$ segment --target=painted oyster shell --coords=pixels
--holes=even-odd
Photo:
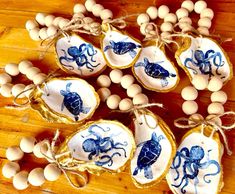
[[[108,28],[108,26],[104,24],[102,25],[103,29],[105,33],[105,34],[102,38],[101,42],[101,46],[104,56],[105,60],[107,61],[107,65],[111,67],[112,68],[117,68],[122,69],[127,68],[133,65],[137,59],[140,53],[141,49],[141,43],[137,40],[131,37],[130,35],[124,34],[119,31],[113,27]]]
[[[106,63],[102,53],[100,49],[96,47],[92,44],[86,41],[80,37],[76,35],[72,35],[68,37],[62,37],[57,40],[55,47],[58,63],[61,68],[68,73],[71,73],[79,75],[81,77],[87,77],[97,75],[102,72],[105,68],[106,67]]]
[[[217,194],[222,189],[223,185],[223,174],[221,162],[221,158],[223,154],[223,147],[220,141],[218,133],[216,131],[213,137],[209,137],[213,129],[208,125],[204,130],[204,134],[201,132],[202,126],[196,128],[191,130],[183,137],[182,141],[177,150],[177,152],[170,169],[166,177],[168,184],[172,191],[176,194],[186,193],[195,194],[204,194],[206,190],[211,194]]]
[[[184,38],[182,47],[176,52],[175,56],[179,65],[182,67],[191,80],[193,79],[194,75],[198,74],[202,74],[208,77],[208,78],[212,76],[217,76],[221,78],[224,83],[231,79],[233,75],[232,65],[225,51],[221,48],[217,42],[209,38],[203,37],[204,38],[199,37],[191,38]]]
[[[66,78],[52,78],[47,81],[38,88],[33,91],[30,96],[31,102],[31,107],[36,110],[47,120],[51,122],[68,123],[79,123],[85,120],[90,118],[93,114],[98,106],[100,101],[99,97],[92,86],[85,81],[81,79],[72,77]]]
[[[173,135],[168,127],[161,118],[155,115],[149,111],[143,114],[140,114],[140,118],[134,121],[135,127],[135,139],[137,147],[133,158],[131,161],[131,176],[133,181],[136,186],[141,188],[145,187],[149,187],[161,181],[165,176],[169,169],[176,151],[176,147]],[[148,124],[145,123],[148,122]]]
[[[58,161],[63,165],[65,164],[76,168],[76,170],[82,171],[87,170],[91,173],[99,175],[101,173],[106,171],[114,173],[122,171],[125,167],[130,158],[132,158],[135,147],[134,137],[129,129],[119,122],[115,121],[103,120],[98,121],[90,122],[81,128],[76,132],[66,139],[62,146],[58,150],[57,155],[69,151],[70,153],[68,157],[64,157]]]
[[[150,42],[143,48],[139,57],[135,64],[132,68],[133,73],[138,81],[147,89],[159,92],[168,92],[174,89],[177,85],[179,81],[179,77],[178,72],[173,63],[169,60],[165,54],[164,46],[160,48],[156,46],[156,43]]]

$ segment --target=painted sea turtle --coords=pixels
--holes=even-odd
[[[151,139],[141,143],[136,147],[138,147],[142,146],[142,147],[137,160],[137,166],[134,171],[133,174],[133,175],[137,175],[139,171],[144,170],[144,174],[145,178],[149,179],[153,179],[153,174],[151,169],[151,165],[156,162],[156,161],[160,155],[162,149],[160,144],[158,143],[165,138],[161,135],[157,137],[157,134],[154,132],[153,131]]]
[[[78,93],[69,91],[72,84],[71,82],[70,82],[66,84],[66,92],[65,90],[61,90],[60,92],[64,97],[64,99],[61,107],[61,111],[63,111],[65,105],[69,112],[73,114],[76,121],[78,121],[78,115],[81,113],[87,114],[90,110],[92,108],[88,107],[84,107],[83,104],[83,102],[81,98]]]
[[[149,62],[148,58],[145,57],[144,60],[144,62],[139,62],[135,64],[135,67],[144,67],[145,73],[151,77],[161,79],[162,88],[168,85],[167,77],[176,77],[176,75],[172,73],[168,73],[170,72],[158,64],[165,62],[164,61],[160,61],[155,63]]]
[[[108,45],[104,48],[104,52],[105,52],[110,49],[113,49],[113,52],[118,55],[122,55],[128,53],[129,53],[132,58],[134,58],[136,56],[137,52],[136,53],[135,49],[140,48],[141,48],[141,45],[138,45],[132,42],[122,42],[124,41],[115,42],[111,40],[110,43],[110,45]]]

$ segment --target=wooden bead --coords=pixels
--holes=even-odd
[[[38,142],[35,146],[34,144],[33,153],[37,158],[43,158],[46,157],[42,154],[44,153],[45,155],[47,151],[47,147],[45,143],[47,140],[45,140]]]
[[[45,26],[45,20],[46,14],[42,13],[38,13],[38,15],[37,13],[35,18],[38,23],[43,26],[44,24]]]
[[[169,6],[163,5],[161,5],[158,9],[158,16],[160,19],[164,19],[164,18],[170,11],[168,7]]]
[[[44,40],[48,38],[47,29],[49,28],[45,27],[43,29],[42,27],[39,31],[39,35],[40,39]]]
[[[88,31],[89,31],[91,27],[90,26],[90,25],[93,21],[93,19],[89,17],[84,17],[83,20],[85,24],[84,24],[83,28]]]
[[[47,34],[50,38],[50,36],[54,36],[57,32],[58,31],[57,27],[54,26],[52,25],[48,27],[47,32]]]
[[[192,22],[191,18],[187,17],[182,17],[179,21],[179,22],[186,23],[190,24],[191,26]]]
[[[221,126],[222,124],[222,120],[218,117],[216,116],[218,115],[208,115],[206,118],[206,120],[214,123],[218,126]]]
[[[169,22],[173,24],[175,24],[177,22],[177,18],[175,14],[173,13],[169,13],[165,16],[164,21],[165,22]]]
[[[110,78],[112,82],[117,84],[120,83],[123,76],[123,72],[122,71],[118,69],[115,69],[111,71],[109,75]]]
[[[13,146],[8,148],[7,147],[6,154],[6,158],[11,161],[17,161],[22,159],[24,155],[24,154],[20,148],[15,146]]]
[[[209,34],[209,29],[206,27],[201,27],[197,28],[198,32],[202,35],[208,36]]]
[[[59,26],[60,30],[61,29],[68,25],[68,23],[71,21],[67,19],[62,19],[61,21],[60,19]]]
[[[29,31],[35,28],[38,28],[38,23],[34,20],[28,20],[25,25],[26,29]]]
[[[209,8],[205,8],[204,11],[203,9],[200,15],[200,18],[205,18],[206,17],[212,20],[214,16],[214,14],[213,10]]]
[[[179,22],[178,24],[180,29],[182,30],[187,27],[191,27],[191,24],[190,24],[186,22]]]
[[[1,73],[0,76],[0,85],[3,85],[7,83],[11,83],[12,81],[11,75],[10,77],[7,73]]]
[[[190,12],[192,12],[194,9],[194,4],[191,0],[187,0],[183,2],[181,6],[181,7],[186,9]]]
[[[41,70],[39,68],[35,67],[31,67],[27,69],[26,74],[26,75],[28,79],[33,80],[34,76],[41,72]]]
[[[199,122],[205,119],[203,117],[201,114],[196,113],[196,114],[191,115],[189,118],[188,124],[191,125],[189,124],[194,124]]]
[[[198,74],[194,76],[192,80],[192,83],[197,90],[203,90],[207,88],[208,84],[208,80],[206,76],[199,74]]]
[[[128,74],[124,75],[121,79],[121,86],[125,89],[126,89],[133,84],[135,80],[133,76]]]
[[[11,178],[17,174],[20,170],[20,167],[18,163],[14,162],[11,162],[11,161],[7,163],[2,167],[2,175],[6,178]]]
[[[165,22],[161,24],[160,28],[162,32],[172,32],[173,30],[173,25],[169,22]]]
[[[213,102],[208,106],[207,110],[209,114],[218,115],[225,113],[224,112],[224,108],[222,104],[217,102]]]
[[[210,96],[212,102],[218,102],[222,104],[225,104],[227,100],[227,94],[223,91],[217,91],[215,92],[214,92],[211,94],[211,98]]]
[[[86,0],[85,5],[85,6],[87,10],[87,11],[91,12],[92,11],[92,7],[97,3],[93,0]]]
[[[52,25],[57,26],[59,26],[59,22],[65,18],[61,17],[56,17],[53,21]]]
[[[5,65],[5,69],[6,73],[7,73],[12,76],[15,76],[19,74],[20,73],[18,67],[18,65],[13,63],[8,63],[10,64]]]
[[[150,19],[148,15],[149,14],[144,13],[140,14],[137,18],[137,22],[139,26],[140,26],[145,23],[149,23]]]
[[[134,105],[138,105],[147,104],[149,101],[148,97],[144,94],[142,93],[138,93],[140,94],[135,95],[133,99],[133,103]]]
[[[32,62],[27,60],[24,60],[20,62],[18,66],[20,73],[25,74],[26,74],[27,70],[31,67],[33,66]]]
[[[45,18],[45,25],[48,27],[52,25],[53,25],[53,21],[55,20],[55,16],[51,15],[47,15]]]
[[[127,89],[127,93],[128,97],[131,97],[132,98],[138,94],[142,92],[142,88],[137,84],[134,84],[130,85]]]
[[[92,14],[96,17],[100,17],[101,11],[105,8],[100,4],[96,4],[92,6]]]
[[[28,99],[30,95],[33,90],[33,89],[35,85],[33,84],[29,84],[31,85],[27,85],[24,90],[25,91],[24,94]]]
[[[18,173],[13,177],[13,186],[18,190],[23,190],[27,188],[29,186],[28,181],[28,172],[24,171],[22,171]]]
[[[106,102],[107,106],[111,109],[117,109],[119,105],[119,103],[121,100],[120,96],[119,96],[115,94],[112,95],[108,97]]]
[[[49,164],[45,167],[44,172],[44,178],[45,176],[46,180],[51,181],[56,181],[59,177],[61,175],[61,171],[56,164]]]
[[[17,84],[13,86],[12,89],[12,94],[14,97],[18,96],[18,98],[24,98],[25,96],[25,94],[21,92],[23,92],[25,88],[25,85],[23,84]],[[20,94],[21,93],[23,94]]]
[[[152,30],[153,30],[153,26],[148,24],[149,23],[145,23],[140,26],[140,31],[142,35],[146,35],[147,34]]]
[[[100,88],[97,92],[101,100],[101,101],[105,102],[107,98],[111,95],[111,91],[107,88]]]
[[[191,86],[188,86],[182,89],[184,90],[181,91],[181,95],[184,100],[195,100],[198,96],[198,92],[195,88]]]
[[[28,176],[28,181],[31,185],[36,186],[40,186],[45,182],[44,171],[42,168],[36,168],[31,171],[30,172]]]
[[[75,4],[75,5],[73,9],[74,13],[84,13],[82,14],[86,13],[86,7],[82,4]]]
[[[36,139],[33,137],[23,137],[20,142],[20,147],[23,152],[28,153],[32,153],[33,151],[34,146],[36,142]]]
[[[162,32],[161,34],[161,38],[168,39],[165,41],[170,40],[173,38],[169,36],[172,34],[169,32]]]
[[[12,93],[11,92],[13,85],[14,84],[7,83],[1,86],[1,95],[5,97],[12,97]]]
[[[183,111],[186,115],[190,115],[195,114],[198,110],[198,106],[196,102],[194,101],[185,101],[182,105],[182,109]]]
[[[100,87],[107,87],[107,88],[111,85],[111,81],[109,77],[110,76],[104,75],[100,75],[97,79],[97,85]]]
[[[36,74],[33,78],[33,83],[36,85],[42,84],[45,80],[47,77],[47,75],[43,73],[40,73]]]
[[[155,6],[151,6],[147,8],[149,9],[146,10],[146,12],[150,18],[152,20],[153,20],[157,19],[158,15],[158,11],[156,7]]]
[[[188,17],[189,13],[187,9],[183,8],[181,8],[176,11],[176,15],[178,19],[179,20],[184,17]]]
[[[39,28],[35,28],[31,30],[30,29],[29,34],[31,39],[35,41],[39,41],[40,40],[39,33]]]
[[[113,14],[111,10],[107,9],[105,9],[101,11],[100,16],[102,20],[111,19],[113,18]]]
[[[128,98],[125,98],[121,100],[119,104],[119,109],[123,111],[126,111],[132,108],[133,107],[132,100]]]
[[[194,6],[194,11],[199,14],[207,7],[207,3],[204,1],[200,0],[196,2]]]
[[[212,23],[210,19],[208,18],[201,18],[200,20],[199,18],[198,25],[200,27],[205,27],[209,29],[211,27]]]
[[[192,27],[190,24],[186,24],[182,29],[183,34],[184,33],[192,31],[193,28]]]
[[[208,87],[208,90],[213,92],[218,91],[223,87],[223,81],[218,77],[215,76],[210,79],[207,89]]]

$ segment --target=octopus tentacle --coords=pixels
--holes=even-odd
[[[203,180],[207,183],[209,183],[212,181],[210,180],[206,180],[206,177],[210,176],[214,176],[218,174],[220,171],[220,167],[217,161],[213,160],[210,160],[200,165],[200,168],[204,169],[207,168],[212,164],[213,164],[217,167],[217,171],[213,173],[209,173],[203,176]]]
[[[70,68],[69,70],[74,70],[74,67],[70,65],[67,65],[62,62],[62,60],[64,60],[68,62],[72,62],[75,60],[73,58],[69,58],[65,50],[64,49],[60,50],[64,53],[64,56],[61,56],[59,59],[60,63],[64,66]]]

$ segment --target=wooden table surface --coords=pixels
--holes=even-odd
[[[3,67],[7,63],[12,62],[17,63],[21,60],[26,59],[32,60],[36,66],[40,68],[43,72],[47,73],[57,68],[55,61],[55,57],[52,47],[42,60],[38,59],[43,50],[40,46],[40,43],[32,41],[24,27],[26,20],[34,18],[37,12],[51,13],[69,18],[71,17],[74,4],[79,1],[71,0],[0,0],[0,66]],[[6,108],[6,106],[11,105],[13,99],[0,96],[0,167],[6,162],[5,152],[8,146],[19,145],[20,139],[24,136],[35,136],[39,140],[52,137],[56,129],[60,129],[61,133],[61,141],[65,136],[70,134],[78,128],[74,125],[69,125],[46,123],[37,113],[30,109],[22,110]],[[171,193],[165,180],[159,184],[147,189],[137,189],[131,181],[130,175],[126,172],[115,175],[106,173],[100,176],[89,175],[89,183],[84,189],[78,190],[73,189],[68,183],[64,176],[61,176],[57,182],[47,182],[40,187],[36,187],[30,186],[26,191],[18,191],[13,188],[12,184],[12,180],[4,178],[0,173],[0,194],[27,193],[80,193],[86,194],[99,193],[153,193],[157,194],[164,193]],[[178,142],[187,130],[178,129],[173,126],[173,120],[179,117],[184,116],[181,110],[182,100],[180,96],[180,90],[190,82],[184,72],[178,67],[180,74],[181,80],[177,88],[173,91],[169,93],[163,94],[146,91],[152,102],[161,102],[165,104],[167,109],[163,111],[154,108],[153,111],[163,117],[174,133]],[[213,20],[212,33],[219,34],[224,37],[235,37],[235,0],[207,0],[209,7],[215,11],[215,17]],[[153,0],[101,0],[97,2],[102,4],[107,8],[112,9],[116,17],[128,14],[132,14],[144,12],[148,6],[153,5]],[[224,168],[224,181],[225,185],[221,193],[226,194],[235,193],[235,155],[229,156],[224,154],[222,161]],[[30,170],[35,167],[45,167],[46,161],[42,159],[36,159],[31,155],[26,155],[20,163],[23,169]],[[232,79],[224,88],[228,95],[228,101],[225,105],[225,110],[232,110],[235,106],[235,79]],[[199,105],[200,105],[199,111],[205,115],[206,113],[206,108],[210,101],[208,92],[202,92],[200,95]],[[180,7],[182,0],[157,0],[157,6],[167,4],[173,12]],[[235,40],[222,45],[228,54],[233,64],[235,64]],[[129,18],[130,23],[127,31],[135,37],[141,39],[143,38],[140,34],[134,18]],[[93,118],[116,118],[116,114],[107,115],[108,111],[104,104],[101,105]],[[232,150],[235,151],[235,135],[234,131],[226,132]],[[118,118],[125,123],[129,124],[130,119],[119,115]],[[14,80],[15,84],[19,82],[28,83],[24,78],[19,77]],[[199,18],[194,15],[193,17],[195,21]],[[170,52],[169,55],[174,56]],[[209,194],[209,191],[204,192]]]

